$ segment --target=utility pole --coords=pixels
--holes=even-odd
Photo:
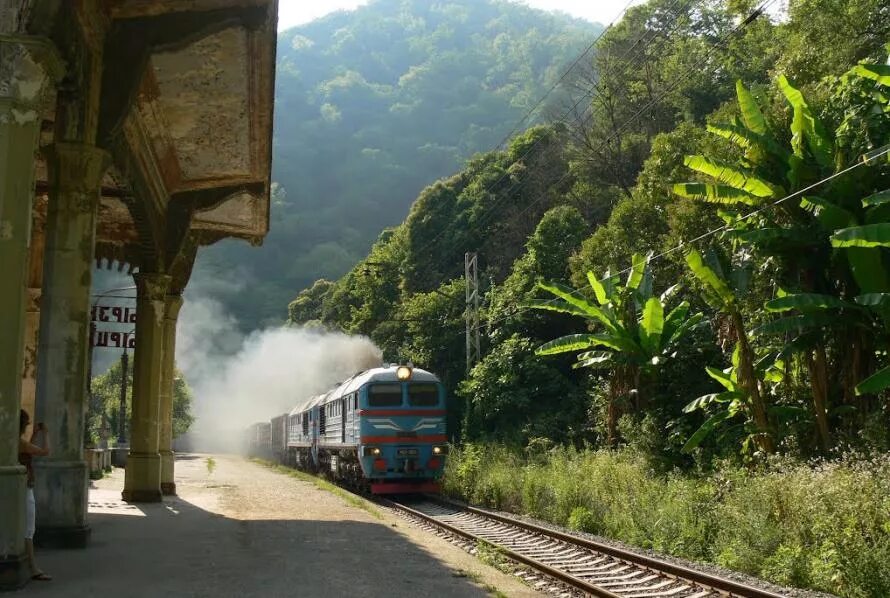
[[[467,252],[465,258],[466,304],[466,342],[467,374],[477,362],[481,360],[480,340],[480,324],[479,305],[480,299],[478,281],[478,254]]]

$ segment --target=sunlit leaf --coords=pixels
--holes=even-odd
[[[860,383],[855,388],[856,395],[876,394],[890,387],[890,366],[880,370]]]
[[[761,198],[772,197],[777,194],[773,187],[767,182],[757,177],[754,173],[743,170],[730,165],[711,160],[701,155],[685,156],[684,165],[696,171],[714,178],[719,182],[744,191]]]
[[[701,254],[692,249],[686,256],[687,263],[695,276],[704,284],[713,291],[719,300],[726,304],[730,304],[734,302],[734,294],[725,281],[718,277],[712,269],[705,265]]]
[[[754,133],[761,135],[766,135],[768,131],[767,123],[762,113],[753,96],[740,80],[736,80],[736,91],[742,119],[746,127]]]
[[[882,86],[890,86],[890,65],[882,64],[859,64],[851,69],[854,73],[862,77],[870,79],[875,81]]]
[[[664,315],[663,306],[660,300],[655,297],[651,297],[647,301],[644,307],[640,325],[640,340],[643,347],[649,354],[657,353],[659,348],[664,327]]]
[[[717,185],[702,183],[680,183],[672,185],[672,192],[679,197],[712,203],[728,205],[742,204],[747,205],[755,205],[759,203],[759,199],[750,193],[725,185]]]
[[[538,283],[539,288],[545,290],[562,299],[567,303],[579,309],[588,317],[594,318],[603,324],[608,330],[612,332],[616,331],[617,327],[616,323],[612,317],[603,309],[590,303],[584,299],[578,296],[578,292],[570,287],[554,282],[545,283],[545,282]],[[550,309],[543,306],[535,306],[536,309]]]
[[[847,228],[839,230],[831,236],[831,244],[835,247],[890,247],[890,223],[881,223]]]

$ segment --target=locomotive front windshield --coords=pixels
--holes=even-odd
[[[417,383],[415,384],[409,384],[408,388],[409,402],[410,406],[427,407],[437,406],[439,402],[439,390],[436,384],[425,384]]]
[[[397,383],[393,384],[375,384],[370,387],[368,395],[368,403],[370,407],[390,407],[402,405],[402,391],[401,384]]]

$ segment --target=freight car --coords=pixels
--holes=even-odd
[[[337,479],[368,488],[372,493],[383,494],[438,491],[448,449],[446,426],[445,390],[439,379],[430,372],[408,366],[392,365],[360,372],[326,393],[308,398],[296,405],[289,413],[278,416],[270,423],[271,451],[282,463],[303,469],[327,473]]]

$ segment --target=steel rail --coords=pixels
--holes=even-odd
[[[706,586],[733,596],[748,598],[784,598],[782,595],[728,579],[719,577],[677,564],[629,551],[615,546],[568,534],[546,527],[540,526],[475,507],[447,501],[450,506],[461,508],[468,512],[543,535],[549,536],[564,542],[580,546],[598,552],[604,553],[619,559],[683,580]]]
[[[581,590],[591,595],[601,598],[623,598],[619,595],[574,577],[568,573],[561,571],[527,556],[501,545],[493,543],[480,537],[403,504],[383,498],[382,502],[394,509],[403,511],[434,526],[445,530],[451,533],[472,541],[481,541],[495,546],[499,552],[511,559],[529,566],[559,581]]]
[[[425,497],[428,501],[529,532],[543,537],[610,557],[626,564],[701,590],[709,590],[720,595],[741,598],[783,598],[783,596],[763,589],[627,550],[492,512],[438,497]],[[510,559],[527,565],[554,579],[594,596],[605,598],[622,598],[620,595],[579,578],[568,571],[563,571],[496,542],[490,540],[399,502],[384,499],[385,504],[450,533],[472,541],[481,541],[491,545]]]

